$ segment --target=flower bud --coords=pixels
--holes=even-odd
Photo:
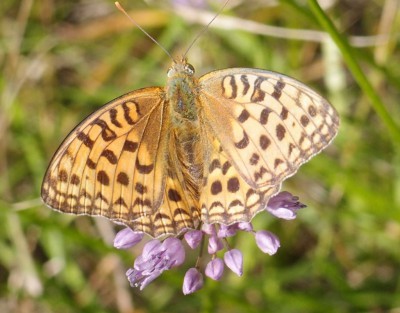
[[[184,279],[183,286],[182,290],[185,295],[193,293],[203,287],[203,275],[195,268],[190,268],[186,273]]]
[[[241,252],[237,249],[233,249],[228,251],[224,254],[224,261],[228,268],[230,268],[233,272],[239,276],[242,276],[243,272],[243,256]]]

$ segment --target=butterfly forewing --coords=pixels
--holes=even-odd
[[[54,156],[46,173],[42,188],[42,199],[51,207],[66,213],[100,215],[118,221],[127,222],[155,212],[162,201],[168,136],[166,129],[168,122],[165,118],[165,108],[162,95],[163,89],[154,87],[134,91],[111,102],[87,118],[68,136]]]
[[[277,73],[254,69],[239,69],[222,70],[209,73],[200,78],[200,83],[202,92],[200,96],[205,120],[215,135],[220,141],[223,149],[246,182],[254,188],[279,185],[285,178],[294,174],[300,165],[327,146],[337,133],[339,120],[336,111],[328,102],[306,86],[291,78]]]

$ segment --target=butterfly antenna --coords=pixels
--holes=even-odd
[[[217,13],[209,22],[198,34],[189,46],[183,56],[183,59],[185,59],[187,54],[189,51],[200,37],[209,29],[209,27],[212,23],[222,12],[223,11],[230,0],[226,0]]]
[[[150,39],[157,45],[170,57],[173,62],[175,62],[175,61],[169,52],[155,39],[146,31],[131,17],[121,5],[117,0],[115,3],[115,4],[118,9],[124,14],[125,14],[130,21],[137,27]]]

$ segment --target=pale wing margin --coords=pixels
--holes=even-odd
[[[339,123],[339,118],[335,109],[323,98],[307,86],[290,77],[275,72],[246,68],[232,68],[208,73],[200,78],[200,94],[202,106],[200,111],[205,123],[209,125],[220,142],[223,148],[238,171],[249,185],[255,188],[278,185],[286,178],[294,174],[300,166],[327,146],[337,134]]]
[[[122,223],[130,223],[134,220],[152,213],[160,206],[164,192],[166,147],[168,140],[168,119],[166,115],[167,106],[164,101],[164,89],[157,87],[152,87],[134,91],[124,95],[110,102],[92,114],[76,127],[63,142],[54,156],[46,172],[42,187],[41,195],[44,202],[52,208],[66,213],[96,215],[103,216]]]

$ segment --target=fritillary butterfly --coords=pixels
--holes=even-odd
[[[77,126],[63,142],[51,161],[44,178],[41,195],[45,203],[53,209],[67,213],[103,216],[155,237],[170,234],[176,235],[188,228],[197,228],[202,223],[215,223],[230,224],[241,221],[250,221],[257,212],[264,209],[269,198],[278,192],[283,181],[297,171],[300,166],[329,145],[337,133],[339,122],[338,114],[328,102],[308,87],[294,79],[275,72],[249,68],[230,68],[211,72],[197,79],[194,75],[194,68],[183,58],[174,62],[168,73],[167,87],[149,87],[130,92],[110,102],[92,114]]]

